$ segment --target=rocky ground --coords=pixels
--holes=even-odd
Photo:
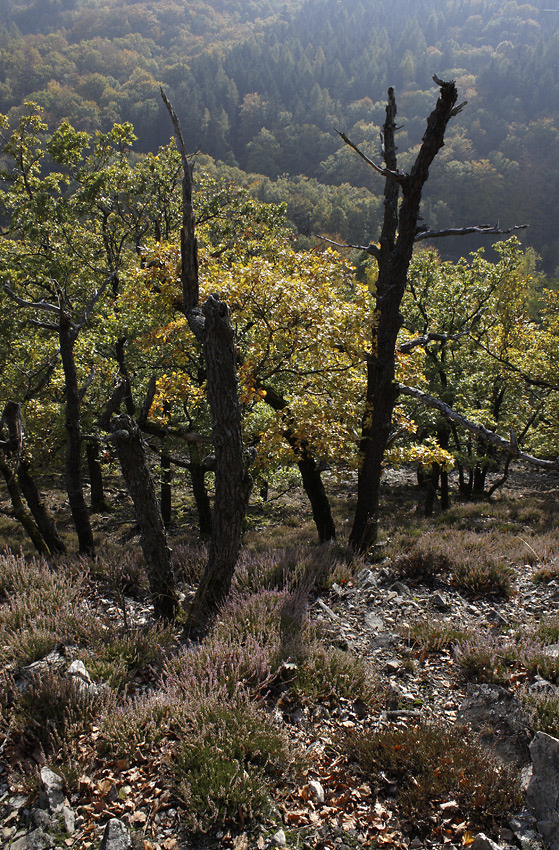
[[[11,785],[9,765],[0,766],[0,846],[17,850],[70,847],[121,850],[132,846],[148,850],[185,850],[196,847],[264,850],[271,846],[333,850],[360,847],[428,848],[468,846],[486,850],[498,846],[535,850],[559,847],[559,810],[546,816],[553,826],[543,828],[547,844],[542,841],[535,819],[523,807],[511,812],[487,841],[470,833],[465,815],[453,800],[443,800],[432,808],[433,835],[419,840],[399,809],[397,784],[390,776],[372,777],[348,762],[339,745],[341,734],[389,724],[405,727],[426,721],[467,728],[497,760],[521,775],[526,789],[532,773],[529,745],[534,737],[534,727],[518,691],[559,695],[559,689],[536,672],[529,675],[523,667],[513,671],[505,684],[469,681],[458,661],[453,640],[444,636],[463,633],[485,635],[488,642],[513,633],[531,632],[542,617],[559,616],[559,581],[533,582],[538,559],[528,558],[512,575],[513,593],[507,598],[463,594],[444,576],[428,582],[398,575],[392,557],[385,557],[381,547],[375,554],[374,561],[310,599],[309,615],[320,627],[326,644],[349,652],[370,663],[387,695],[381,710],[372,712],[359,702],[291,700],[288,692],[268,707],[306,758],[306,768],[298,783],[284,788],[278,796],[275,825],[230,830],[197,840],[180,829],[180,813],[170,794],[158,781],[162,761],[134,759],[99,764],[79,781],[72,797],[56,787],[56,780],[44,773],[39,798]],[[150,619],[149,606],[128,599],[128,618],[137,623]],[[120,607],[108,597],[100,600],[108,617],[121,617]],[[558,789],[538,787],[536,797],[559,800]],[[422,633],[441,634],[439,646],[427,642]],[[85,752],[93,742],[86,736],[80,744]],[[46,767],[36,753],[37,770]],[[519,535],[518,548],[527,547]],[[543,757],[554,760],[554,752]]]

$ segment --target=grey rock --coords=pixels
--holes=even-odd
[[[500,846],[496,843],[490,839],[483,833],[479,833],[476,837],[474,841],[470,846],[471,850],[501,850]]]
[[[451,606],[449,598],[447,595],[440,592],[435,592],[431,597],[431,601],[434,607],[441,612],[445,612],[450,610]]]
[[[73,661],[67,669],[66,672],[69,676],[77,677],[81,679],[86,683],[91,684],[91,679],[89,674],[84,664],[81,660],[77,659],[78,660]]]
[[[549,850],[559,850],[559,740],[543,732],[537,732],[530,746],[530,753],[533,765],[533,774],[526,792],[526,801],[528,808],[536,819],[539,831]]]
[[[515,833],[516,840],[521,849],[522,850],[545,850],[545,845],[540,835],[533,830],[526,830],[521,833]]]
[[[38,803],[39,807],[46,810],[52,814],[55,814],[62,811],[63,807],[69,805],[63,790],[64,783],[62,778],[47,767],[42,767],[40,774],[40,780],[41,784]]]
[[[54,839],[40,828],[38,828],[17,839],[11,845],[10,850],[49,850],[54,847],[55,843]]]
[[[322,599],[318,598],[316,603],[323,613],[333,621],[338,621],[339,617],[335,613]]]
[[[65,831],[71,836],[75,831],[75,814],[73,810],[68,806],[64,806],[62,809],[62,813],[64,824]]]
[[[383,622],[382,618],[375,614],[371,612],[366,612],[364,616],[364,623],[366,627],[370,629],[375,631],[379,631],[383,629]]]
[[[469,684],[467,688],[467,697],[460,707],[458,721],[470,726],[479,736],[482,743],[496,755],[502,762],[519,767],[529,763],[529,752],[528,748],[531,735],[529,724],[520,701],[510,692],[498,685],[485,684]]]
[[[317,780],[313,780],[308,783],[308,790],[309,796],[315,804],[322,805],[325,800],[325,793],[323,787]]]
[[[99,850],[131,850],[132,844],[129,830],[123,822],[113,817],[107,822]]]
[[[412,595],[410,589],[407,585],[400,581],[396,581],[391,585],[389,589],[404,597]]]
[[[542,677],[538,674],[535,678],[534,682],[528,687],[528,691],[533,694],[549,696],[556,695],[558,690],[556,686]]]
[[[52,826],[51,818],[47,811],[43,809],[35,809],[32,813],[31,818],[33,825],[37,828],[41,828],[46,831],[50,830]]]
[[[271,847],[286,847],[286,836],[284,830],[280,829],[272,836],[271,843]]]
[[[360,588],[375,587],[377,586],[377,579],[374,573],[370,569],[364,568],[358,573],[357,578],[357,583]]]

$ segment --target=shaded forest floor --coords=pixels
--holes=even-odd
[[[63,776],[76,821],[75,833],[56,836],[56,847],[97,848],[107,819],[117,817],[130,827],[135,847],[151,850],[181,848],[264,848],[285,843],[288,848],[420,847],[465,846],[480,831],[507,844],[516,842],[512,817],[520,813],[529,759],[527,745],[536,729],[559,734],[559,531],[557,527],[559,480],[519,471],[492,501],[455,502],[449,511],[426,520],[417,509],[420,493],[411,474],[388,471],[384,485],[382,539],[369,559],[354,559],[341,544],[318,548],[302,493],[292,492],[252,508],[233,593],[211,635],[199,646],[184,642],[180,623],[164,627],[153,623],[129,501],[117,485],[107,494],[115,509],[95,517],[99,556],[91,563],[68,557],[47,566],[24,555],[7,552],[0,560],[1,687],[0,692],[0,845],[6,846],[32,826],[39,768],[45,764]],[[189,534],[194,519],[187,501],[178,505],[170,540],[185,606],[192,594],[204,563],[204,550]],[[331,488],[341,542],[351,515],[350,483]],[[61,526],[67,511],[61,496],[52,492]],[[74,661],[81,661],[86,673],[68,674]],[[10,527],[12,552],[17,553],[20,542]]]

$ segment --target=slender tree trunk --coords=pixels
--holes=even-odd
[[[455,84],[439,82],[440,95],[435,108],[429,117],[422,144],[410,173],[405,175],[397,171],[395,136],[396,105],[393,90],[389,89],[384,128],[385,188],[385,209],[379,249],[376,254],[379,268],[376,296],[377,306],[372,334],[372,346],[367,365],[366,409],[362,424],[360,447],[361,462],[358,480],[358,497],[350,544],[357,551],[364,552],[377,540],[379,498],[383,456],[392,428],[392,416],[398,392],[395,380],[395,348],[397,335],[402,323],[400,307],[407,283],[407,276],[416,236],[422,190],[428,178],[430,165],[443,144],[447,124],[456,111],[457,90]],[[398,199],[400,186],[403,198],[398,210]]]
[[[2,419],[6,424],[9,436],[7,453],[16,459],[16,467],[19,486],[35,522],[51,554],[65,552],[66,548],[58,533],[54,519],[48,511],[40,495],[23,453],[23,447],[24,437],[21,416],[21,404],[9,400],[5,406]]]
[[[318,533],[320,543],[325,543],[336,539],[336,531],[328,498],[317,463],[306,441],[298,439],[292,429],[288,427],[283,430],[283,435],[293,451],[302,479],[304,489],[310,502],[314,520]],[[276,411],[285,411],[288,407],[288,401],[272,387],[267,384],[258,385],[267,392],[263,400]]]
[[[88,511],[83,491],[81,467],[81,447],[82,441],[80,421],[80,399],[74,353],[75,334],[69,315],[61,308],[59,320],[59,333],[60,349],[65,379],[66,410],[65,415],[66,439],[66,454],[65,477],[69,503],[78,538],[80,553],[87,554],[94,554],[94,544]]]
[[[21,524],[29,536],[37,551],[41,554],[47,556],[51,554],[48,546],[32,516],[26,508],[23,502],[21,490],[16,475],[0,453],[0,473],[5,480],[11,501],[15,519]]]
[[[167,620],[174,620],[178,607],[174,579],[163,521],[156,492],[147,462],[145,446],[140,430],[132,418],[124,414],[114,418],[111,423],[111,431],[126,484],[134,505],[136,518],[140,529],[140,541],[145,560],[155,616]]]
[[[202,540],[211,538],[212,530],[212,514],[210,501],[205,484],[205,470],[201,464],[199,447],[194,443],[188,443],[190,462],[190,473],[194,498],[198,514],[199,528],[199,533]]]
[[[62,554],[66,552],[66,547],[58,532],[54,519],[47,510],[34,481],[26,461],[22,458],[19,462],[17,474],[22,493],[51,554],[57,553]]]
[[[161,453],[161,467],[162,471],[161,484],[161,513],[164,525],[167,530],[170,525],[172,516],[172,489],[171,482],[172,478],[171,465],[171,461],[169,455],[163,451]]]
[[[313,456],[307,450],[303,445],[299,450],[297,464],[301,474],[304,488],[310,501],[314,520],[318,532],[320,544],[335,540],[336,536],[335,525],[332,516],[329,501],[325,490],[320,471]]]
[[[215,475],[215,494],[208,562],[189,613],[187,631],[195,635],[202,635],[208,628],[211,620],[228,593],[240,549],[243,522],[246,514],[251,485],[242,438],[241,413],[238,396],[235,343],[227,306],[216,297],[210,296],[200,310],[199,301],[198,247],[195,228],[196,222],[193,207],[192,165],[189,161],[179,121],[165,94],[160,91],[172,121],[183,165],[181,248],[181,279],[184,311],[191,331],[202,344],[207,376],[207,396],[212,418],[212,434],[216,458]]]
[[[94,512],[101,512],[107,509],[104,493],[103,478],[101,466],[99,459],[99,445],[97,441],[88,441],[86,444],[86,455],[89,475],[90,487],[90,496],[91,510]]]

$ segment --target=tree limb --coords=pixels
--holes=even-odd
[[[4,292],[20,307],[25,307],[52,312],[59,315],[61,310],[60,306],[45,301],[33,302],[22,298],[15,293],[9,286],[8,282],[4,282],[3,287]]]
[[[344,249],[351,249],[365,252],[378,259],[380,255],[380,251],[377,245],[372,243],[367,246],[363,246],[339,243],[319,234],[311,233],[311,235],[336,247]]]
[[[418,346],[423,346],[431,341],[447,343],[445,342],[455,341],[465,336],[469,336],[469,332],[464,331],[459,333],[453,334],[434,333],[434,332],[424,334],[400,344],[397,347],[398,352],[405,355]]]
[[[402,185],[407,181],[408,175],[398,170],[393,170],[378,165],[368,157],[348,138],[346,134],[336,129],[336,131],[345,143],[350,147],[369,165],[379,174],[384,177],[393,180],[397,183]]]
[[[513,226],[503,229],[497,225],[479,225],[460,228],[449,228],[437,231],[433,230],[422,230],[417,233],[414,240],[416,242],[424,240],[450,236],[459,236],[473,234],[480,234],[505,235],[521,229],[525,229],[530,226],[527,224]]]
[[[510,455],[540,468],[550,470],[559,470],[559,459],[549,460],[535,457],[519,450],[516,439],[513,434],[508,441],[483,426],[473,422],[457,412],[444,402],[415,388],[397,384],[398,390],[400,394],[416,399],[426,406],[437,410],[449,421],[460,425],[487,443],[495,446]]]

